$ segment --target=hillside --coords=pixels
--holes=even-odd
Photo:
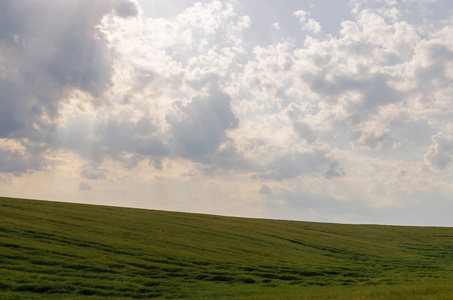
[[[5,198],[0,198],[0,299],[94,299],[207,298],[288,299],[298,298],[317,299],[354,299],[358,298],[407,299],[424,299],[453,298],[453,228],[413,227],[365,225],[348,225],[240,218],[53,202]]]

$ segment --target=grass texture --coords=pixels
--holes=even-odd
[[[0,198],[0,299],[173,299],[180,298],[203,299],[453,299],[453,228],[332,224],[228,217],[136,209],[7,198]]]

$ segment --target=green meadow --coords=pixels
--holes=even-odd
[[[177,299],[181,298],[202,299],[453,299],[453,228],[331,224],[275,220],[238,218],[206,215],[18,199],[0,198],[0,299]]]

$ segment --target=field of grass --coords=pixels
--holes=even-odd
[[[453,299],[453,228],[413,227],[365,225],[349,225],[238,218],[88,205],[6,198],[0,198],[0,299],[139,299],[168,298],[217,299]]]

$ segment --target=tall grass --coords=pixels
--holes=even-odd
[[[414,227],[331,224],[239,218],[52,202],[5,198],[0,198],[0,299],[144,299],[159,298],[228,299],[370,299],[453,299],[453,228]]]

